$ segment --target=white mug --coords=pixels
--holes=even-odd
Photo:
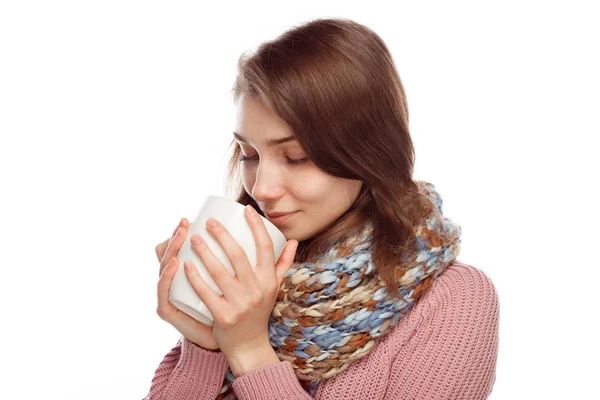
[[[186,238],[177,254],[179,262],[179,267],[173,279],[169,293],[169,301],[173,306],[200,322],[209,326],[213,326],[213,316],[206,306],[200,299],[189,282],[183,267],[184,262],[189,261],[193,262],[205,283],[220,296],[222,293],[206,269],[200,258],[191,246],[190,239],[192,235],[199,234],[203,239],[215,256],[229,272],[232,277],[236,275],[226,254],[215,239],[208,231],[205,226],[207,218],[214,218],[221,223],[244,250],[252,268],[256,268],[257,260],[256,243],[244,213],[244,205],[224,197],[218,196],[207,196],[202,204],[196,217],[189,227]],[[286,244],[286,238],[278,228],[265,218],[261,217],[273,244],[275,262],[279,258]]]

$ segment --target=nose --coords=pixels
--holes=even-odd
[[[254,184],[252,190],[252,196],[255,201],[261,203],[266,203],[278,199],[283,196],[285,191],[283,183],[283,177],[281,171],[276,167],[269,163],[265,163],[261,159],[257,170]]]

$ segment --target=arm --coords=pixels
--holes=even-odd
[[[418,400],[447,399],[472,400],[487,399],[491,392],[495,379],[498,344],[499,312],[499,302],[496,290],[490,279],[482,272],[472,267],[451,271],[452,279],[440,279],[438,290],[427,298],[423,313],[422,327],[417,328],[415,335],[400,348],[394,359],[385,398],[387,400],[408,398]]]
[[[220,352],[203,349],[182,336],[174,348],[172,348],[159,365],[152,379],[149,394],[142,400],[180,400],[215,399],[220,389],[228,366],[224,355]]]

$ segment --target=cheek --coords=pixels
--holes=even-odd
[[[331,180],[319,174],[307,174],[305,175],[298,175],[291,186],[293,189],[295,197],[305,203],[320,203],[329,196],[331,196],[333,191],[335,190]]]
[[[344,180],[335,179],[330,176],[324,176],[319,174],[314,176],[302,184],[297,186],[297,196],[303,203],[311,205],[313,210],[318,214],[329,215],[334,215],[336,218],[349,208],[354,201],[361,187],[355,183],[350,183]]]
[[[240,162],[239,168],[239,172],[242,180],[245,182],[251,183],[254,182],[256,173],[256,168],[252,165],[255,163],[251,162]]]
[[[255,174],[248,171],[244,171],[243,169],[239,172],[241,172],[241,177],[244,189],[245,189],[247,193],[252,193],[252,189],[254,185],[255,179]]]

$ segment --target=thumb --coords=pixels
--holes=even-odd
[[[297,240],[291,240],[287,242],[285,247],[275,266],[275,270],[278,284],[280,285],[286,272],[293,266],[297,248],[299,243]]]

